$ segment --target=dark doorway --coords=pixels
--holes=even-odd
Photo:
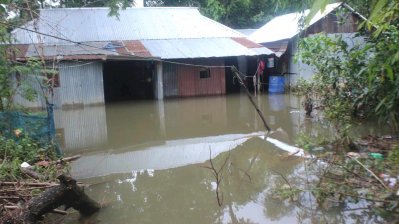
[[[153,63],[144,61],[112,61],[104,63],[104,69],[103,67],[104,85],[105,101],[110,102],[127,100],[148,99],[154,99],[153,73],[154,67]]]

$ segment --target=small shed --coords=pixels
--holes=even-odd
[[[28,23],[12,32],[18,51],[17,60],[24,61],[32,57],[44,59],[48,65],[58,71],[57,81],[52,92],[52,101],[56,107],[81,106],[121,100],[144,99],[161,99],[171,97],[181,97],[226,94],[226,89],[233,89],[227,65],[238,65],[238,58],[244,59],[245,64],[247,60],[256,60],[258,56],[270,55],[275,53],[261,45],[249,40],[242,34],[202,15],[197,8],[185,7],[152,7],[150,8],[130,8],[120,11],[118,17],[109,17],[109,8],[74,8],[42,9],[37,19]],[[39,98],[33,102],[29,102],[16,95],[15,102],[30,107],[44,107],[44,101]],[[246,65],[241,67],[241,71],[247,73]]]
[[[266,47],[275,52],[277,62],[275,73],[286,76],[286,85],[294,85],[298,77],[309,79],[314,73],[313,69],[309,66],[300,62],[295,62],[294,57],[297,51],[297,46],[299,38],[310,36],[322,32],[327,34],[342,35],[344,40],[353,40],[356,32],[358,32],[358,26],[361,20],[366,20],[363,16],[358,13],[346,3],[334,3],[326,6],[325,10],[322,12],[319,11],[310,21],[308,26],[301,30],[300,21],[309,14],[310,10],[306,10],[302,12],[291,13],[280,16],[274,18],[249,36],[249,39]],[[364,39],[360,38],[356,41],[361,41]],[[349,42],[353,44],[353,41],[347,41]]]

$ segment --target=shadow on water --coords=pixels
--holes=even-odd
[[[75,110],[56,111],[56,125],[64,150],[68,154],[82,153],[83,157],[72,165],[72,175],[90,186],[87,193],[95,199],[108,205],[94,218],[102,223],[295,223],[301,220],[313,223],[314,214],[310,215],[296,204],[276,199],[271,189],[278,184],[283,183],[279,173],[295,183],[297,174],[304,171],[303,160],[295,157],[287,157],[287,153],[269,142],[259,137],[265,133],[262,123],[245,95],[231,95],[216,97],[181,99],[161,101],[143,101],[119,103]],[[299,110],[299,102],[296,97],[288,95],[262,95],[256,99],[272,129],[280,129],[270,137],[286,144],[292,145],[297,133],[303,129],[304,115]],[[228,156],[228,167],[223,172],[223,180],[221,186],[223,197],[223,205],[219,208],[215,195],[215,179],[211,171],[203,167],[208,165],[210,156],[218,168]],[[320,221],[327,217],[328,222],[355,222],[355,218],[347,216],[342,210],[328,212],[318,212]]]

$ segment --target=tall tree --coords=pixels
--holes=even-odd
[[[275,16],[290,12],[297,11],[305,8],[310,5],[310,1],[301,1],[297,0],[291,1],[267,0],[205,0],[202,10],[206,15],[224,24],[234,28],[257,28]]]

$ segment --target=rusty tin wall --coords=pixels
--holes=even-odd
[[[177,68],[178,90],[178,96],[182,97],[193,96],[216,95],[226,94],[225,79],[225,68],[210,68],[210,78],[200,78],[200,70],[205,68],[191,66],[179,65]],[[208,65],[217,66],[224,66],[224,59],[200,59],[194,60],[184,61],[192,64]]]

